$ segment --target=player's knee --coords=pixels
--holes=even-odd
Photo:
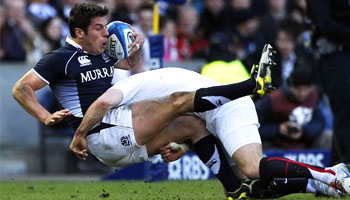
[[[250,164],[252,165],[245,165],[245,166],[241,168],[242,173],[248,178],[251,179],[259,179],[259,165],[257,164],[258,165],[254,164]]]

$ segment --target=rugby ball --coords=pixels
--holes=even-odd
[[[105,51],[106,54],[112,58],[120,60],[123,59],[127,58],[130,56],[128,52],[129,52],[130,48],[127,47],[133,42],[135,38],[132,34],[133,32],[129,25],[125,23],[119,21],[115,21],[113,22],[112,22],[107,25],[107,29],[109,33],[109,35]]]

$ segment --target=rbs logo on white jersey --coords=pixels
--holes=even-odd
[[[89,60],[87,55],[83,55],[85,56],[80,56],[79,55],[78,60],[80,64],[80,67],[87,66],[92,64],[91,61],[92,60]]]

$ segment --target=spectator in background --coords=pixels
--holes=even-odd
[[[330,134],[322,134],[325,127],[325,121],[322,114],[317,106],[318,102],[318,97],[316,92],[311,83],[311,72],[306,69],[299,68],[294,70],[289,79],[288,86],[284,86],[279,89],[274,91],[268,96],[256,101],[256,107],[259,120],[261,124],[259,130],[263,143],[271,144],[272,147],[283,148],[302,148],[315,147],[330,148]],[[327,142],[322,144],[319,141]]]
[[[249,78],[250,76],[248,72],[242,62],[238,60],[235,60],[236,57],[234,53],[231,51],[232,45],[228,37],[223,33],[218,32],[211,35],[209,42],[209,50],[207,58],[208,63],[203,66],[201,72],[202,75],[212,79],[222,84],[227,84],[239,82],[243,81]]]
[[[307,0],[294,0],[292,3],[294,6],[299,7],[303,10],[304,14],[306,14],[307,8]]]
[[[164,36],[164,61],[167,62],[176,61],[180,61],[179,50],[178,52],[177,44],[176,25],[175,20],[167,16],[161,18],[160,23],[160,31]]]
[[[111,17],[111,13],[115,10],[122,0],[88,0],[94,2],[101,6],[107,6],[105,7],[109,10],[108,19],[112,18]],[[79,3],[81,3],[80,1]]]
[[[234,34],[237,30],[236,31],[236,26],[237,22],[239,22],[243,21],[247,18],[254,15],[254,11],[252,8],[252,1],[250,0],[230,0],[227,9],[224,9],[223,13],[224,16],[222,20],[224,21],[224,27],[225,31],[229,34]]]
[[[0,61],[4,59],[3,58],[5,55],[5,49],[3,47],[3,40],[2,36],[4,35],[2,31],[6,29],[4,28],[6,24],[6,11],[4,6],[2,2],[0,2]]]
[[[122,21],[132,25],[136,23],[138,20],[137,12],[141,6],[145,1],[143,0],[124,0],[117,4],[119,5],[118,6],[117,9],[112,12],[114,13],[111,13],[111,20],[109,21]]]
[[[320,54],[319,67],[318,69],[320,74],[322,86],[329,99],[330,105],[334,114],[333,129],[332,162],[333,163],[345,162],[350,165],[350,111],[350,86],[349,82],[350,72],[350,2],[345,0],[341,1],[333,0],[308,0],[308,3],[310,14],[314,27],[313,43],[317,45],[318,53]]]
[[[31,0],[28,6],[28,15],[36,28],[40,28],[43,22],[50,18],[56,17],[58,14],[57,10],[52,6],[49,4],[48,0]]]
[[[152,4],[144,4],[142,5],[141,5],[137,12],[137,20],[133,26],[136,30],[137,32],[141,33],[145,40],[145,41],[142,48],[143,54],[143,60],[140,64],[129,70],[115,69],[114,75],[112,81],[112,83],[114,83],[135,74],[146,71],[151,69],[151,65],[150,60],[151,59],[150,48],[149,36],[153,35],[153,9]]]
[[[27,53],[25,48],[29,49],[33,44],[33,39],[35,35],[35,31],[33,26],[31,22],[26,18],[26,4],[24,0],[7,0],[4,5],[6,16],[5,22],[1,25],[1,45],[0,43],[1,50],[1,54],[0,61],[25,61]]]
[[[195,57],[198,58],[205,58],[205,51],[208,47],[208,40],[202,36],[198,36],[199,15],[194,7],[190,6],[185,6],[183,7],[179,7],[179,15],[177,21],[177,35],[179,54],[181,59],[187,59]]]
[[[301,48],[297,49],[297,40],[299,36],[302,32],[302,27],[298,24],[292,21],[287,20],[281,23],[277,30],[274,44],[277,52],[275,61],[276,59],[277,66],[272,68],[271,67],[273,84],[276,87],[280,87],[281,85],[286,84],[287,80],[294,68],[311,68],[315,66],[313,59],[311,54],[309,54]]]
[[[200,14],[199,31],[198,33],[200,37],[209,38],[210,38],[211,34],[215,32],[218,32],[223,31],[223,21],[224,17],[223,15],[223,11],[225,7],[225,1],[223,0],[204,0],[205,6],[205,7],[204,11]]]
[[[62,39],[65,38],[62,34],[63,22],[60,17],[56,17],[52,18],[49,18],[42,23],[42,26],[40,30],[41,32],[42,39],[42,43],[40,46],[43,55],[62,46]]]
[[[139,9],[137,12],[138,18],[137,22],[132,26],[136,29],[136,30],[142,34],[145,39],[145,41],[143,45],[143,67],[147,69],[150,69],[150,57],[151,59],[150,51],[149,36],[153,35],[153,9],[152,4],[143,4]]]
[[[73,6],[77,4],[82,3],[85,1],[83,0],[63,0],[62,11],[61,11],[63,19],[68,22],[69,14]]]
[[[241,10],[240,18],[236,18],[236,22],[235,26],[236,32],[230,34],[230,36],[235,43],[239,43],[241,47],[243,47],[241,52],[236,54],[238,55],[237,59],[244,60],[247,66],[252,66],[253,64],[258,62],[260,54],[264,44],[264,40],[261,34],[257,32],[260,22],[259,18],[252,12],[248,10]]]
[[[273,43],[274,41],[275,36],[280,23],[281,22],[286,18],[287,14],[287,0],[267,0],[268,8],[267,13],[262,16],[260,24],[259,33],[263,35],[265,43]]]
[[[232,61],[236,59],[236,55],[231,51],[232,45],[232,44],[228,36],[222,32],[217,32],[212,34],[209,41],[209,50],[206,57],[208,63],[215,61],[220,60],[227,62],[228,62]]]

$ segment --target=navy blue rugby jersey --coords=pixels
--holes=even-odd
[[[73,115],[67,118],[68,122],[75,130],[79,125],[89,106],[112,85],[111,82],[114,72],[114,66],[115,60],[111,60],[106,54],[99,55],[95,55],[82,51],[81,47],[70,38],[67,36],[65,48],[64,46],[47,54],[41,59],[33,69],[36,74],[44,81],[48,84],[62,107],[69,110]]]

